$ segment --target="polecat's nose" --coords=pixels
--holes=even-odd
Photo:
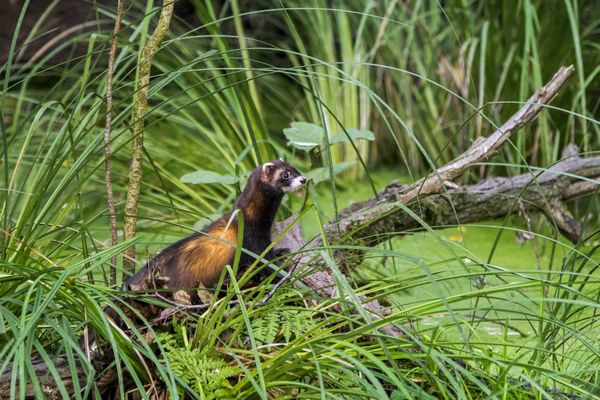
[[[306,178],[304,176],[300,176],[299,179],[300,183],[303,184],[306,182]]]

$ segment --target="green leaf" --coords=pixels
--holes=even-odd
[[[352,141],[359,140],[363,140],[374,141],[375,138],[374,133],[368,130],[360,130],[351,128],[347,130],[348,135],[342,132],[343,133],[336,134],[331,137],[329,141],[330,144],[334,144],[344,142],[350,142],[349,137]]]
[[[316,184],[329,179],[329,167],[321,167],[312,170],[305,174],[307,178],[312,180]],[[357,163],[354,159],[349,161],[342,162],[333,166],[333,170],[334,176],[350,168]]]
[[[181,183],[200,184],[210,184],[214,183],[225,184],[233,184],[239,182],[239,178],[235,176],[229,175],[221,175],[212,171],[203,170],[199,170],[194,172],[186,174],[180,178]]]
[[[284,134],[288,140],[287,144],[302,150],[308,151],[320,145],[323,139],[324,134],[324,130],[320,127],[314,124],[305,122],[292,122],[291,127],[283,130]]]

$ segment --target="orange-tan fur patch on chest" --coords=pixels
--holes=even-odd
[[[206,231],[206,235],[202,235],[195,238],[186,243],[181,250],[181,255],[179,258],[179,267],[182,273],[183,282],[179,282],[179,287],[195,287],[200,281],[206,288],[214,285],[218,279],[224,266],[232,262],[236,247],[237,237],[237,224],[233,222],[227,226],[227,221],[223,220],[213,225]]]

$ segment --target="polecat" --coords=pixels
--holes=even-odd
[[[167,288],[197,288],[200,284],[206,288],[214,288],[224,267],[233,263],[238,235],[238,212],[244,213],[243,249],[260,256],[271,243],[271,231],[275,216],[284,194],[296,189],[306,182],[306,178],[293,167],[283,161],[277,160],[262,165],[253,170],[243,191],[235,203],[233,211],[224,215],[201,231],[193,234],[169,246],[147,262],[140,270],[126,281],[126,289],[143,287],[145,282],[157,275],[164,279]],[[240,272],[255,261],[255,257],[243,251],[240,262]],[[265,258],[272,259],[274,254],[270,251]]]

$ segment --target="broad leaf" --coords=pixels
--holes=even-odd
[[[292,122],[291,127],[283,130],[284,134],[288,140],[287,144],[302,150],[308,151],[320,145],[323,139],[324,134],[324,130],[320,127],[314,124],[305,122]]]

